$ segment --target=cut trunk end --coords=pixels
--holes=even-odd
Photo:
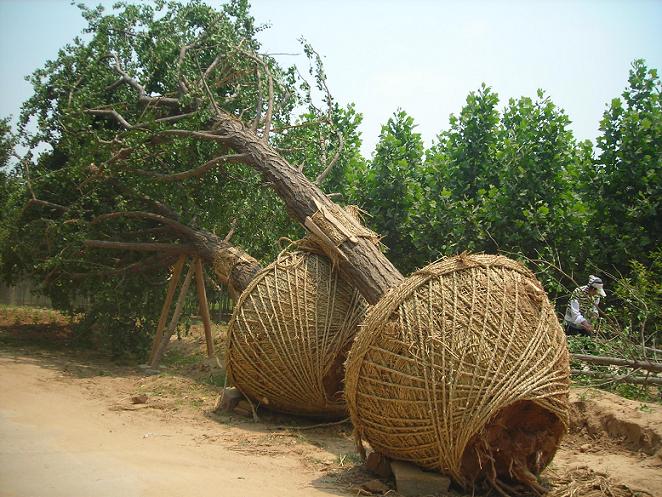
[[[480,433],[476,434],[467,446],[462,457],[461,474],[467,488],[480,486],[481,482],[487,482],[496,488],[500,486],[514,489],[518,486],[524,486],[524,490],[545,491],[538,482],[537,477],[553,458],[565,431],[564,425],[557,416],[534,402],[528,401],[519,401],[500,410],[484,428]]]

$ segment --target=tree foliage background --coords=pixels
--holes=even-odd
[[[290,221],[282,204],[258,175],[217,142],[196,140],[190,136],[164,137],[163,130],[209,128],[214,105],[259,129],[274,148],[341,203],[356,203],[367,212],[366,222],[383,237],[388,256],[406,274],[440,257],[466,251],[503,252],[534,267],[552,297],[559,297],[597,271],[614,280],[612,301],[622,328],[645,336],[653,346],[659,343],[662,269],[660,206],[662,195],[662,128],[661,83],[656,71],[640,59],[632,63],[627,89],[607,104],[594,150],[590,141],[577,142],[570,129],[570,117],[542,91],[505,102],[486,84],[468,94],[465,104],[427,150],[412,117],[399,108],[384,125],[371,158],[360,155],[360,112],[352,105],[342,107],[333,99],[319,54],[302,39],[302,49],[311,63],[307,72],[279,65],[262,50],[255,36],[259,32],[246,1],[237,0],[215,9],[200,1],[120,5],[112,12],[80,7],[89,28],[30,77],[35,93],[23,106],[17,133],[12,133],[8,119],[0,120],[0,195],[0,261],[3,277],[10,282],[29,275],[61,310],[85,313],[79,324],[83,334],[96,331],[109,339],[115,353],[144,350],[158,315],[173,257],[84,248],[85,239],[180,243],[186,235],[148,217],[117,215],[132,212],[165,215],[188,228],[223,235],[236,226],[235,243],[266,263],[279,252],[278,238],[299,238],[304,232]],[[20,159],[12,160],[18,134],[28,152]],[[122,75],[141,81],[141,98],[136,98],[137,88]],[[207,108],[196,107],[198,101],[212,102]],[[84,310],[77,307],[82,298],[89,303]]]

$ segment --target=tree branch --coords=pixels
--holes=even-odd
[[[575,370],[571,370],[572,375],[581,375],[598,378],[599,379],[607,380],[607,383],[618,382],[647,385],[658,385],[662,386],[662,378],[654,376],[649,377],[628,375],[615,375],[607,373],[595,371],[589,371]]]
[[[89,114],[109,117],[117,122],[125,129],[129,130],[134,129],[134,126],[129,123],[123,116],[113,109],[89,109],[84,112]]]
[[[192,255],[196,254],[196,249],[193,245],[185,244],[166,243],[152,242],[148,243],[132,242],[126,242],[95,240],[84,240],[84,245],[89,248],[96,248],[145,252],[157,252],[173,254],[185,254]]]
[[[226,235],[223,239],[224,242],[229,243],[229,242],[234,235],[236,230],[237,218],[233,218],[230,224],[230,229]]]
[[[210,160],[198,167],[178,173],[168,174],[164,174],[150,171],[138,170],[135,171],[136,173],[144,176],[151,177],[159,181],[170,182],[184,180],[193,177],[199,177],[218,165],[230,162],[233,163],[238,163],[247,158],[246,154],[233,154],[229,155],[221,156]]]
[[[143,260],[136,262],[120,268],[105,270],[100,270],[83,273],[67,273],[73,279],[81,279],[93,276],[114,276],[123,274],[130,272],[135,274],[143,272],[159,266],[171,266],[178,256],[174,254],[165,254],[161,253]]]
[[[256,64],[255,69],[255,73],[257,80],[257,97],[255,107],[255,116],[251,124],[250,128],[253,133],[257,134],[261,118],[262,112],[263,101],[262,96],[262,82],[261,73],[258,66]]]
[[[185,236],[190,239],[196,239],[196,231],[179,222],[164,216],[147,212],[139,211],[128,211],[126,212],[114,212],[97,216],[96,218],[92,220],[92,224],[96,224],[100,222],[121,217],[139,219],[143,219],[155,221],[170,227],[175,231]]]
[[[596,356],[579,354],[571,354],[571,358],[578,361],[602,365],[610,365],[623,366],[643,369],[656,372],[662,372],[662,362],[657,362],[645,360],[635,360],[613,357]]]
[[[341,132],[336,129],[336,133],[338,137],[338,147],[334,156],[329,162],[325,168],[317,177],[314,184],[320,185],[324,181],[335,165],[339,159],[341,154],[344,147],[344,138]]]
[[[24,209],[25,210],[31,206],[36,205],[45,207],[63,212],[69,211],[69,208],[65,206],[58,204],[34,198],[31,198],[27,203]]]
[[[160,96],[153,97],[147,94],[143,86],[139,84],[137,80],[129,76],[123,69],[118,55],[114,53],[110,55],[115,61],[114,67],[115,71],[119,73],[121,77],[119,81],[114,84],[116,86],[123,83],[127,84],[138,92],[140,102],[145,103],[158,105],[163,104],[171,106],[179,106],[180,104],[179,99],[175,98]]]
[[[267,111],[264,120],[264,126],[262,138],[263,143],[267,143],[270,135],[273,115],[274,95],[274,90],[273,77],[267,63],[259,57],[249,52],[240,51],[246,56],[253,60],[254,62],[262,67],[267,76],[268,86],[268,90]],[[259,112],[256,116],[256,120],[254,124],[254,131],[257,131],[259,119]],[[261,91],[258,91],[258,102],[261,108]]]
[[[228,138],[215,132],[207,132],[195,131],[179,129],[172,129],[170,130],[165,130],[161,131],[153,136],[179,136],[192,137],[216,141],[226,142]]]

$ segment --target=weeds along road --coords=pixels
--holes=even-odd
[[[61,381],[61,372],[29,357],[0,352],[0,497],[129,497],[284,496],[316,496],[345,495],[337,490],[313,487],[315,475],[305,469],[296,457],[264,457],[258,454],[243,454],[231,451],[220,444],[200,443],[200,435],[209,432],[209,427],[188,424],[176,418],[167,421],[135,412],[109,410],[103,399],[90,398],[79,385]]]

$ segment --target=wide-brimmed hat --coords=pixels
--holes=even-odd
[[[605,297],[606,297],[606,294],[603,288],[603,282],[600,278],[593,275],[589,276],[588,286],[591,287],[595,288],[600,296]]]

